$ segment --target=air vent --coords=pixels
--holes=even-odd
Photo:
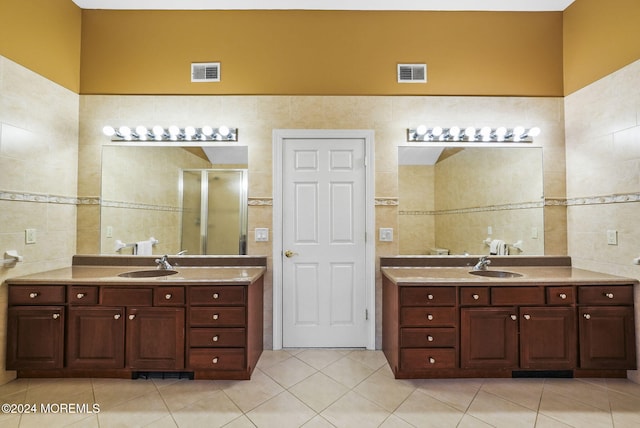
[[[220,65],[219,61],[214,63],[191,63],[191,82],[220,82]]]
[[[398,64],[397,74],[398,82],[401,83],[427,83],[427,75],[426,64]]]

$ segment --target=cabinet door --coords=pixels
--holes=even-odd
[[[575,309],[568,307],[525,307],[520,309],[520,367],[532,369],[571,369],[576,367],[577,343],[577,337],[575,321]]]
[[[183,308],[129,308],[127,312],[126,343],[127,367],[134,369],[151,370],[168,370],[184,368],[185,343],[185,313]]]
[[[461,368],[513,368],[518,366],[518,344],[517,340],[518,330],[517,312],[515,308],[462,308],[461,313]]]
[[[69,309],[67,337],[67,368],[84,368],[88,369],[99,368],[124,368],[124,309],[116,307],[73,307]]]
[[[27,369],[57,369],[63,367],[64,339],[64,308],[59,306],[26,307],[12,307],[8,309],[7,368],[12,370]]]
[[[633,307],[598,307],[592,306],[580,308],[579,315],[580,345],[580,367],[584,369],[636,369],[636,358]]]

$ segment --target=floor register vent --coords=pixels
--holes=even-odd
[[[191,63],[191,82],[220,82],[220,62],[213,62],[211,63]]]
[[[426,64],[398,64],[397,75],[398,83],[427,83],[427,71]]]

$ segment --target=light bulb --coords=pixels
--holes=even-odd
[[[228,127],[223,125],[218,128],[218,132],[222,137],[226,137],[229,135],[230,131],[230,130]]]
[[[521,126],[518,126],[513,129],[514,139],[516,136],[519,140],[521,138],[525,131],[525,129]]]
[[[416,129],[416,134],[420,136],[426,134],[427,132],[427,127],[424,125],[419,125]]]
[[[177,126],[173,125],[168,128],[169,135],[172,137],[176,137],[180,134],[180,130]]]
[[[442,127],[436,126],[438,127],[434,127],[431,132],[434,137],[439,137],[442,133],[443,131]]]
[[[541,129],[538,127],[534,127],[529,130],[529,136],[534,137],[538,137],[536,136],[540,135]]]
[[[115,130],[112,126],[108,126],[108,125],[103,127],[103,131],[104,135],[111,137],[115,135],[116,131]]]
[[[196,133],[196,131],[194,127],[192,126],[187,126],[184,131],[185,135],[185,136],[190,137],[194,136]]]
[[[164,128],[158,125],[157,125],[153,127],[152,130],[155,140],[160,141],[161,141],[164,133]]]
[[[120,126],[118,130],[120,134],[124,137],[130,137],[131,135],[131,130],[129,127],[125,126]]]
[[[457,139],[459,138],[461,130],[459,127],[455,126],[449,129],[449,132],[452,138]]]
[[[475,133],[476,131],[474,127],[467,127],[465,130],[465,136],[466,136],[470,139],[475,139]]]
[[[139,125],[136,128],[136,132],[140,138],[145,137],[145,140],[148,132],[148,130],[145,126]]]
[[[213,131],[212,127],[207,125],[202,127],[202,134],[209,137],[212,136],[213,132]]]

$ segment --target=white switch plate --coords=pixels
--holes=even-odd
[[[618,245],[618,241],[617,232],[616,230],[607,230],[607,244],[610,245]]]
[[[25,243],[28,244],[32,244],[36,243],[36,229],[25,229]]]
[[[531,230],[531,238],[534,239],[538,239],[538,228],[536,227],[532,227]]]
[[[393,228],[380,228],[379,231],[379,241],[388,242],[392,242],[393,240]]]
[[[106,237],[108,238],[112,238],[113,236],[113,227],[111,226],[107,226],[106,229]]]
[[[256,228],[254,232],[255,236],[255,241],[258,242],[267,242],[269,239],[269,229],[267,228]]]

